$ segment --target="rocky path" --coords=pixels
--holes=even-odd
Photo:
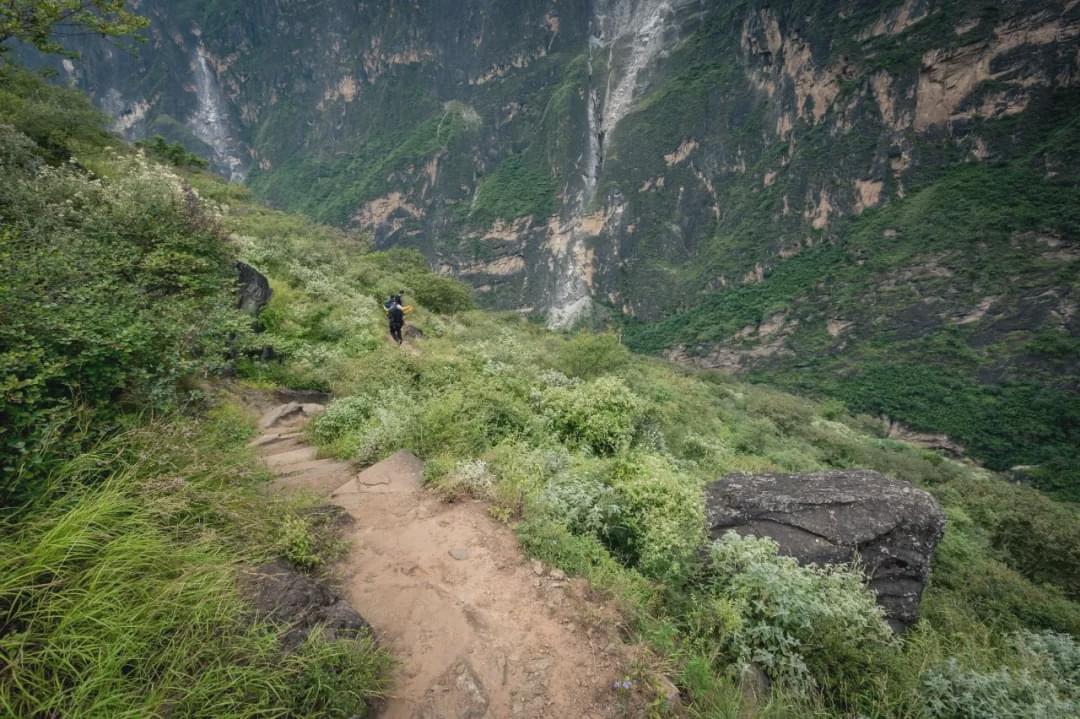
[[[524,558],[510,529],[490,518],[481,503],[468,501],[449,504],[421,487],[422,461],[403,451],[361,472],[338,460],[320,459],[303,436],[303,424],[322,407],[294,402],[269,409],[260,420],[261,434],[253,443],[283,488],[312,490],[348,512],[354,521],[346,531],[352,549],[340,568],[346,597],[400,662],[396,683],[380,714],[387,719],[451,719],[568,717],[596,719],[637,715],[611,688],[624,671],[632,650],[619,640],[613,610],[586,598],[586,585]]]

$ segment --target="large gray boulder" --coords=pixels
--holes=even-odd
[[[272,290],[266,277],[252,266],[237,260],[236,265],[238,279],[237,300],[237,307],[242,311],[253,316],[257,316],[270,300],[272,294]]]
[[[858,557],[893,629],[901,632],[917,620],[919,603],[930,571],[932,554],[945,529],[945,516],[933,496],[904,482],[893,480],[870,470],[839,470],[797,474],[739,474],[724,476],[706,488],[706,515],[710,537],[717,539],[730,529],[742,535],[773,538],[783,553],[803,563],[832,564],[849,562]]]

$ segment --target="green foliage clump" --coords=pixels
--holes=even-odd
[[[630,356],[629,351],[622,345],[618,337],[612,333],[581,332],[560,346],[556,358],[556,365],[570,376],[586,379],[605,374],[615,374],[629,363]]]
[[[498,219],[509,220],[527,216],[543,219],[554,212],[555,203],[556,179],[549,168],[544,166],[542,158],[535,153],[511,155],[505,158],[493,172],[480,182],[470,213],[470,219],[478,224],[491,223]]]
[[[600,455],[611,454],[627,449],[634,438],[637,428],[647,409],[646,404],[631,391],[622,380],[615,377],[602,377],[588,382],[564,387],[549,387],[539,394],[539,406],[553,431],[564,441],[573,446],[582,447]]]
[[[0,193],[0,310],[5,318],[0,328],[0,419],[0,461],[5,479],[0,489],[5,504],[22,501],[36,493],[49,462],[43,446],[70,434],[69,420],[78,406],[86,406],[100,422],[123,405],[164,409],[175,403],[180,379],[222,367],[229,345],[247,332],[247,323],[233,308],[234,283],[233,251],[197,198],[175,176],[136,157],[113,156],[119,171],[111,180],[92,176],[71,162],[55,167],[44,162],[37,145],[13,127],[0,126],[0,171],[5,177]]]
[[[189,167],[203,169],[208,167],[208,161],[189,151],[179,142],[170,143],[163,137],[158,135],[150,140],[140,142],[135,145],[144,149],[150,153],[154,158],[178,167]]]
[[[799,566],[794,559],[778,555],[776,542],[767,538],[742,537],[730,532],[710,545],[710,570],[715,573],[711,589],[713,602],[718,602],[731,614],[723,621],[730,629],[727,641],[740,662],[758,664],[778,679],[798,685],[825,683],[841,687],[869,671],[893,643],[892,634],[871,591],[865,587],[862,575],[856,568]]]
[[[430,311],[450,315],[473,309],[475,305],[471,287],[458,280],[424,271],[413,276],[410,283],[413,294],[418,302]]]
[[[296,516],[286,516],[281,523],[279,545],[282,556],[295,566],[305,569],[313,569],[321,564],[321,559],[315,551],[315,543],[312,537],[310,523],[303,518]]]
[[[951,659],[925,673],[922,687],[926,713],[934,719],[1052,719],[1080,714],[1080,645],[1070,636],[1049,632],[1043,633],[1021,632],[1012,638],[1023,664],[1019,669],[1003,668],[987,672],[963,668],[958,660]]]
[[[635,453],[620,458],[611,469],[611,483],[620,508],[620,524],[626,534],[625,551],[645,575],[659,578],[684,576],[696,553],[705,541],[704,531],[705,521],[700,487],[696,483],[685,480],[667,458],[651,454]]]
[[[148,20],[127,9],[127,0],[8,0],[0,4],[0,57],[8,48],[5,43],[13,39],[30,44],[41,52],[70,54],[56,37],[66,34],[89,33],[103,37],[118,37],[133,34],[148,25]]]
[[[323,413],[316,418],[313,424],[315,438],[322,443],[331,443],[347,433],[359,429],[369,418],[371,414],[371,402],[365,397],[353,396],[336,400],[329,405]]]

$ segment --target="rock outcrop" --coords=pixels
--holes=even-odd
[[[269,301],[272,295],[272,290],[266,277],[252,266],[237,260],[236,267],[238,277],[237,304],[238,309],[253,316],[257,316]]]
[[[778,543],[781,553],[796,558],[800,563],[835,564],[859,560],[893,630],[903,631],[917,619],[920,600],[930,571],[933,552],[944,531],[945,517],[933,496],[906,483],[889,479],[877,472],[865,470],[838,470],[799,474],[728,475],[709,485],[706,491],[706,513],[710,537],[718,538],[728,531],[750,536],[769,537]]]
[[[299,646],[314,628],[321,627],[324,636],[330,639],[354,637],[371,627],[349,604],[316,579],[298,572],[282,559],[255,568],[246,581],[254,605],[259,614],[275,621],[287,624],[289,628],[282,638],[283,645],[290,649]]]

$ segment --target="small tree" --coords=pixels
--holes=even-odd
[[[93,34],[108,38],[133,34],[147,25],[147,20],[127,9],[127,0],[0,0],[0,55],[8,49],[8,41],[17,40],[33,46],[44,53],[69,54],[59,40],[63,37]]]

